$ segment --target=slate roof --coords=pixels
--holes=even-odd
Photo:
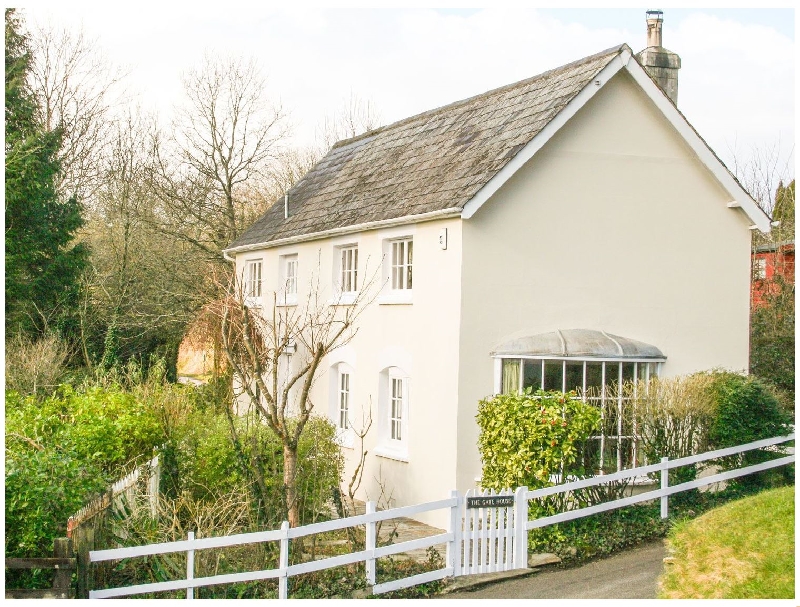
[[[564,108],[613,59],[629,47],[623,44],[520,82],[408,118],[357,137],[339,142],[289,191],[289,217],[285,219],[283,199],[277,202],[229,246],[229,250],[373,222],[450,209],[460,209]]]

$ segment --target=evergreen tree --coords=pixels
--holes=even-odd
[[[795,210],[795,180],[793,179],[788,186],[784,186],[781,182],[777,187],[773,209],[773,219],[782,222],[777,230],[782,238],[788,240],[794,238]]]
[[[75,245],[72,238],[83,223],[79,202],[74,198],[60,198],[54,185],[59,169],[57,154],[61,144],[61,132],[57,129],[48,132],[36,118],[37,101],[27,82],[31,59],[21,19],[14,9],[5,9],[6,68],[5,95],[5,223],[5,306],[7,335],[21,331],[35,335],[53,329],[68,335],[71,331],[78,294],[78,278],[86,263],[88,252],[84,245]]]

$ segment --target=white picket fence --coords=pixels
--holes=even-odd
[[[464,497],[454,490],[448,499],[376,512],[375,502],[368,502],[366,514],[293,528],[286,521],[279,530],[197,539],[191,531],[186,540],[142,546],[89,552],[91,562],[111,561],[153,555],[186,552],[186,579],[90,591],[90,598],[109,598],[185,589],[188,600],[194,598],[194,588],[278,578],[279,598],[288,598],[288,578],[301,574],[365,561],[366,580],[375,595],[449,577],[527,568],[527,531],[533,529],[647,501],[661,500],[661,517],[668,517],[668,499],[670,495],[795,462],[794,452],[760,464],[716,474],[670,487],[667,475],[670,469],[764,448],[775,449],[777,445],[794,440],[794,434],[763,440],[740,446],[673,460],[664,457],[660,463],[531,491],[524,487],[498,492],[470,490]],[[530,500],[654,473],[660,474],[660,488],[649,492],[529,521],[528,504]],[[195,551],[261,542],[279,542],[279,566],[272,569],[194,578]],[[293,539],[361,525],[366,527],[366,548],[361,551],[289,566],[289,542]],[[377,546],[376,522],[409,516],[449,508],[449,528],[445,533],[381,547]],[[434,545],[447,544],[445,568],[397,580],[376,584],[376,559]]]

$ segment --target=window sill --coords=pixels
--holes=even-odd
[[[409,463],[409,459],[407,451],[399,450],[386,446],[382,446],[377,448],[373,451],[376,456],[406,463]]]
[[[357,297],[357,292],[348,292],[346,293],[338,294],[334,297],[328,300],[327,304],[330,306],[341,306],[354,305]]]
[[[277,300],[276,304],[274,304],[278,307],[287,307],[296,306],[297,302],[296,297],[295,299],[281,300]]]
[[[380,295],[377,300],[378,305],[408,305],[413,304],[413,290],[393,290]]]
[[[262,306],[261,302],[257,299],[253,298],[246,298],[244,302],[245,306],[249,308],[260,309]]]

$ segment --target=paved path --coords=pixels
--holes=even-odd
[[[657,581],[663,570],[663,559],[667,554],[663,541],[658,540],[613,556],[571,569],[548,568],[528,576],[486,586],[471,592],[463,591],[439,596],[435,598],[452,599],[488,598],[493,599],[511,598],[522,599],[655,599],[657,591]]]

